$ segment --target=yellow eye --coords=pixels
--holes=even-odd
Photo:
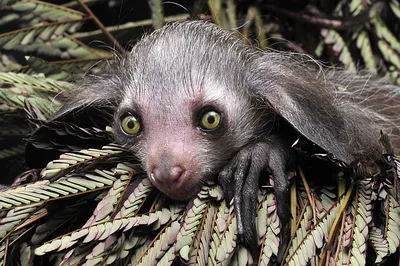
[[[123,131],[127,134],[132,135],[137,134],[140,130],[141,127],[139,122],[136,117],[131,115],[126,115],[121,121],[121,127]]]
[[[200,127],[206,130],[213,130],[217,128],[220,124],[221,120],[221,115],[218,113],[214,111],[208,111],[202,115],[200,122]]]

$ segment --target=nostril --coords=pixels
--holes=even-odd
[[[171,181],[175,181],[175,180],[179,179],[179,178],[182,174],[183,173],[183,169],[181,167],[177,166],[170,168],[170,173],[169,177]]]
[[[153,170],[151,172],[151,179],[153,179],[153,181],[157,181],[162,183],[164,182],[163,178],[164,179],[162,174],[160,170],[158,169],[160,168],[153,168]]]

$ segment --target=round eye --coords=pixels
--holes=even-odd
[[[126,115],[121,121],[121,127],[124,133],[131,135],[137,134],[140,130],[141,127],[139,122],[137,118],[135,116],[131,115]]]
[[[200,127],[206,130],[212,130],[217,129],[221,122],[221,115],[215,111],[207,111],[201,116],[200,123]]]

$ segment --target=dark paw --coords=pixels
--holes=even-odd
[[[260,160],[260,154],[265,154],[262,145],[255,145],[241,150],[235,157],[220,173],[218,179],[222,186],[227,201],[233,200],[234,209],[236,214],[237,222],[237,229],[239,240],[251,249],[258,246],[258,239],[255,225],[258,189],[259,175],[265,167],[265,160]]]
[[[289,183],[287,179],[286,171],[294,168],[293,161],[293,151],[278,139],[274,138],[264,142],[257,143],[247,146],[238,152],[236,156],[223,168],[219,175],[218,179],[222,186],[227,202],[233,200],[234,209],[236,214],[238,236],[241,242],[250,248],[257,247],[259,241],[255,223],[257,208],[258,187],[260,174],[264,171],[270,172],[274,178],[274,186],[277,203],[277,210],[283,226],[289,224],[290,220]]]

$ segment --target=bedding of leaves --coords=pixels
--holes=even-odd
[[[340,175],[349,173],[349,168],[324,156],[319,157],[321,164],[330,164],[341,170],[334,183],[315,182],[300,167],[291,179],[291,235],[286,247],[277,213],[271,178],[258,192],[257,228],[259,239],[259,249],[249,250],[238,242],[236,235],[236,218],[232,207],[224,200],[222,191],[217,183],[210,182],[190,202],[177,202],[167,198],[151,185],[133,156],[113,142],[105,111],[97,110],[90,123],[81,124],[70,121],[44,121],[59,108],[58,95],[73,88],[73,82],[84,74],[96,74],[116,53],[125,49],[143,34],[168,22],[194,18],[212,20],[223,28],[239,29],[245,41],[263,48],[304,52],[331,64],[344,66],[353,71],[363,68],[374,70],[400,84],[400,3],[395,0],[290,1],[208,0],[164,2],[155,0],[144,1],[100,0],[72,1],[0,0],[0,171],[3,183],[13,183],[13,187],[0,191],[0,265],[7,265],[290,265],[350,265],[399,264],[400,224],[399,188],[400,160],[389,152],[383,155],[380,165],[361,164],[351,168],[351,180]],[[328,167],[320,180],[330,179],[332,173]],[[387,146],[388,140],[383,134],[381,142]],[[29,133],[38,130],[34,137],[29,138]],[[89,109],[84,115],[93,114]]]

